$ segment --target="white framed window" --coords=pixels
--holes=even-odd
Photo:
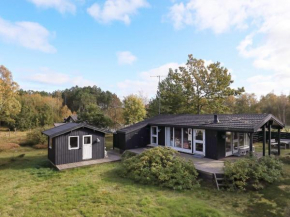
[[[68,139],[68,149],[70,150],[79,149],[79,136],[69,136]]]
[[[52,149],[52,144],[53,146],[52,142],[52,138],[49,138],[49,143],[48,141],[49,145],[48,143],[49,147],[49,149]]]
[[[156,126],[152,126],[151,129],[151,144],[156,145],[158,145],[158,127]]]
[[[167,147],[171,147],[176,150],[182,152],[188,153],[192,153],[192,149],[193,145],[192,140],[193,142],[192,129],[190,128],[170,127],[166,127],[165,130],[165,144]]]
[[[194,140],[193,138],[194,144],[194,151],[195,153],[205,155],[205,130],[197,129],[195,129],[194,132]]]

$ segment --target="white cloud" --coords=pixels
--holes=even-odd
[[[176,69],[185,64],[172,63],[168,63],[166,64],[161,66],[147,71],[141,72],[138,74],[138,78],[134,80],[132,80],[128,79],[118,83],[117,85],[118,91],[117,91],[119,96],[126,96],[133,93],[133,94],[137,94],[140,92],[146,93],[147,96],[152,97],[156,94],[157,89],[159,80],[158,77],[150,77],[153,76],[157,76],[162,75],[161,80],[162,80],[168,75],[169,69],[169,68]]]
[[[99,3],[94,3],[92,6],[87,9],[87,12],[97,21],[101,23],[110,23],[111,21],[115,21],[115,20],[123,22],[127,25],[131,23],[131,16],[137,14],[139,8],[149,7],[149,3],[145,0],[106,0],[102,8]]]
[[[273,91],[277,94],[282,94],[280,93],[288,94],[290,93],[290,89],[289,85],[290,81],[290,73],[285,72],[287,73],[276,73],[272,75],[258,75],[251,77],[247,79],[248,85],[247,92],[252,92],[256,94],[258,96],[264,95],[268,93]]]
[[[49,42],[49,38],[55,37],[54,36],[54,34],[50,33],[46,28],[37,23],[33,22],[29,22],[25,21],[12,23],[1,18],[0,19],[0,38],[7,42],[17,44],[30,49],[37,50],[48,53],[52,53],[56,52],[56,50]]]
[[[76,9],[76,6],[69,0],[27,0],[29,1],[36,5],[37,7],[42,8],[53,8],[57,10],[61,13],[69,12],[71,13],[75,13]]]
[[[248,91],[258,92],[261,94],[265,94],[273,90],[277,92],[285,91],[289,91],[290,63],[289,59],[290,53],[290,45],[289,41],[290,37],[290,4],[289,0],[282,0],[278,1],[274,0],[218,0],[189,0],[186,4],[182,3],[176,3],[171,7],[168,15],[175,28],[179,29],[189,25],[195,26],[200,29],[209,29],[218,34],[228,31],[232,28],[242,30],[247,30],[247,35],[236,48],[242,57],[253,59],[253,66],[259,69],[268,70],[267,76],[262,74],[248,79],[249,87]]]
[[[243,3],[249,0],[242,1],[238,0],[218,0],[220,1],[212,0],[191,0],[184,4],[183,2],[179,3],[175,3],[170,9],[168,16],[171,21],[172,21],[175,28],[178,29],[185,27],[187,25],[194,25],[201,29],[211,28],[214,32],[219,33],[223,32],[229,29],[229,27],[234,26],[241,28],[246,28],[245,19],[247,18],[247,14],[245,13],[246,5]]]
[[[120,65],[129,64],[129,65],[136,61],[137,59],[138,58],[131,53],[132,52],[127,51],[123,51],[121,52],[117,52],[117,56],[118,62]]]
[[[92,81],[88,80],[81,76],[76,75],[76,76],[71,75],[57,72],[51,69],[46,67],[43,67],[36,71],[38,71],[39,72],[35,72],[35,70],[32,70],[25,74],[29,74],[29,76],[24,77],[24,80],[35,83],[39,84],[43,84],[57,86],[67,86],[65,85],[73,86],[77,85],[82,87],[83,86],[93,86],[94,84]]]

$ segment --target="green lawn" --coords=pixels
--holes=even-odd
[[[59,172],[51,168],[47,160],[47,150],[37,150],[27,147],[22,147],[17,149],[0,152],[0,216],[70,216],[193,216],[284,216],[285,207],[290,206],[290,165],[285,165],[285,176],[283,180],[261,191],[244,193],[217,191],[211,183],[202,183],[202,187],[193,191],[185,191],[181,192],[155,187],[136,184],[126,179],[119,178],[114,171],[119,162],[98,165],[80,168]],[[283,154],[289,154],[290,150],[282,150]],[[111,138],[105,140],[110,144]]]

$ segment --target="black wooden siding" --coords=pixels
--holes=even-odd
[[[225,157],[225,142],[226,142],[225,140],[226,132],[222,131],[218,131],[217,134],[217,158],[215,159],[220,159]]]
[[[150,144],[150,127],[148,126],[126,134],[124,133],[117,133],[113,135],[113,144],[114,148],[119,148],[120,150],[124,150],[138,148],[144,147],[149,144]]]
[[[261,131],[257,132],[253,134],[253,138],[254,142],[263,142],[263,133],[264,132]],[[290,133],[285,132],[281,132],[281,137],[279,138],[284,139],[290,139]],[[277,139],[278,137],[278,132],[274,131],[275,132],[271,132],[271,139]],[[266,132],[266,137],[267,141],[269,137],[269,134],[267,130]]]
[[[48,146],[48,158],[51,162],[55,164],[55,149],[56,151],[55,146],[55,140],[53,137],[52,142],[52,147],[50,150],[49,145]],[[48,144],[50,143],[50,140],[48,136]]]
[[[213,159],[217,159],[217,131],[210,130],[206,130],[205,133],[205,157]]]
[[[104,158],[104,156],[105,134],[103,133],[84,128],[81,128],[65,134],[61,135],[57,137],[53,138],[53,148],[49,150],[49,159],[56,165],[83,161],[83,136],[86,135],[92,135],[92,159],[99,159]],[[69,150],[68,144],[68,140],[69,136],[79,136],[79,149],[77,149]],[[97,142],[97,139],[101,140],[99,141],[101,142]]]

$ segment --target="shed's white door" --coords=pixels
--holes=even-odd
[[[83,136],[83,159],[91,159],[92,157],[92,135],[87,135]]]

